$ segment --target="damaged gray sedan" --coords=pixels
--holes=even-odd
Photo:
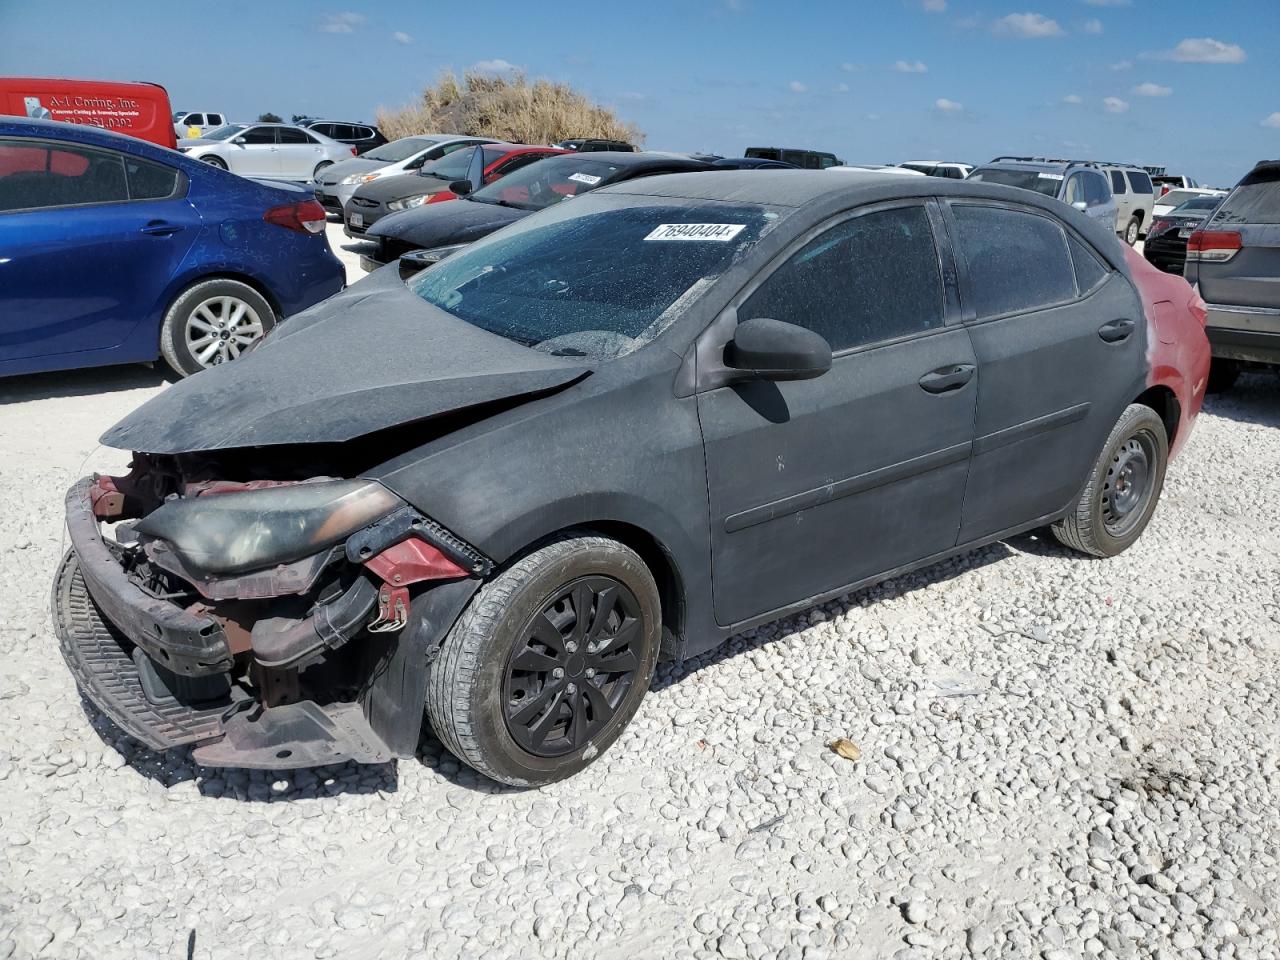
[[[134,452],[129,474],[82,479],[66,496],[71,547],[56,576],[52,606],[63,653],[83,692],[127,733],[157,750],[193,744],[195,761],[210,766],[283,768],[414,756],[425,714],[445,747],[476,769],[507,784],[538,785],[574,774],[611,745],[637,710],[660,659],[702,654],[735,632],[1013,532],[1057,521],[1077,548],[1106,555],[1129,546],[1154,510],[1168,449],[1159,415],[1134,401],[1145,388],[1147,335],[1141,305],[1114,237],[1052,200],[997,186],[905,177],[836,178],[818,171],[670,175],[599,190],[529,217],[407,280],[390,267],[278,327],[241,359],[171,386],[105,433],[103,443]],[[960,299],[979,281],[952,247],[974,215],[1015,218],[1013,240],[984,229],[983,240],[1054,274],[1055,322],[1034,339],[989,346],[969,334]],[[1120,442],[1129,454],[1123,498],[1088,482]],[[983,349],[999,356],[986,397],[976,391]],[[1131,317],[1122,337],[1098,339],[1094,329],[1116,315]],[[1095,509],[1107,520],[1083,531],[1076,519]],[[976,427],[1006,440],[977,443]]]

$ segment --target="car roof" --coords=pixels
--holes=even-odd
[[[0,134],[11,135],[45,136],[51,138],[114,149],[128,149],[138,152],[135,148],[144,147],[163,152],[168,149],[137,137],[111,131],[85,124],[74,124],[68,122],[0,115]]]
[[[600,162],[635,170],[642,170],[648,168],[684,168],[691,171],[710,169],[710,164],[681,155],[655,152],[594,151],[587,153],[579,153],[570,151],[562,155],[567,158],[571,157],[579,162]]]

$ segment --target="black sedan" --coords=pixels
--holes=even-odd
[[[432,250],[434,260],[531,214],[604,186],[653,175],[709,170],[710,164],[678,155],[654,153],[593,152],[548,158],[464,197],[465,203],[431,204],[384,217],[364,237],[378,242],[376,251],[361,256],[361,266],[371,271],[415,250]]]
[[[278,327],[239,360],[168,387],[105,433],[103,443],[135,453],[128,476],[85,478],[67,494],[71,549],[56,576],[53,617],[80,688],[125,730],[156,748],[193,743],[201,765],[273,768],[414,756],[424,713],[448,750],[487,776],[511,784],[541,785],[576,773],[611,745],[640,706],[659,659],[698,656],[740,631],[1014,533],[1051,524],[1063,542],[1089,555],[1114,556],[1139,538],[1159,498],[1170,441],[1148,385],[1148,330],[1140,295],[1112,232],[1053,199],[992,184],[891,176],[838,177],[819,171],[725,172],[634,180],[554,205],[412,277],[384,270]],[[615,158],[595,156],[578,169],[603,179]]]
[[[1224,198],[1219,195],[1205,195],[1190,198],[1171,211],[1154,219],[1150,225],[1144,242],[1143,253],[1145,259],[1162,270],[1182,275],[1185,264],[1187,241],[1191,234],[1221,203]]]

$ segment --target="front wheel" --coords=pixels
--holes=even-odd
[[[323,161],[316,166],[313,172],[312,181],[318,181],[320,176],[324,170],[333,165],[333,163],[329,161]]]
[[[226,171],[228,167],[225,161],[214,155],[206,155],[198,158],[203,162],[210,166]]]
[[[215,365],[233,360],[275,325],[277,315],[264,297],[245,283],[236,280],[217,278],[195,283],[180,294],[167,311],[161,332],[160,342],[161,352],[167,363],[182,376],[188,376]]]
[[[1127,224],[1124,234],[1124,240],[1128,245],[1133,246],[1136,244],[1139,238],[1140,226],[1140,221],[1136,216],[1130,218]]]
[[[1168,458],[1168,439],[1163,422],[1151,407],[1131,403],[1116,424],[1095,464],[1089,480],[1071,512],[1051,528],[1060,542],[1084,553],[1099,557],[1112,557],[1127,549],[1141,535],[1154,511],[1162,489]]]
[[[426,711],[435,734],[455,756],[494,780],[517,786],[538,786],[566,778],[584,768],[613,743],[634,715],[650,684],[659,650],[660,602],[653,576],[638,555],[617,541],[586,533],[568,535],[531,552],[481,588],[444,642],[430,670]]]

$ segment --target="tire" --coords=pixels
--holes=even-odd
[[[211,366],[234,359],[276,324],[277,318],[270,304],[255,289],[240,281],[222,278],[198,281],[179,294],[167,311],[161,330],[160,347],[163,358],[181,376],[189,376]]]
[[[428,676],[427,713],[434,732],[451,753],[487,777],[514,786],[538,786],[564,779],[583,769],[611,745],[632,718],[650,685],[660,645],[661,615],[659,595],[651,572],[636,553],[616,541],[581,531],[556,539],[523,557],[480,588],[443,643]],[[585,593],[593,616],[579,618],[576,607]],[[607,646],[595,650],[590,637],[603,636]],[[605,668],[628,666],[626,675]],[[585,636],[576,629],[580,621],[586,627]],[[579,650],[575,638],[584,640]]]
[[[229,168],[225,161],[218,157],[213,155],[206,155],[198,158],[203,162],[213,167],[226,171]]]
[[[1063,545],[1096,557],[1112,557],[1127,549],[1142,533],[1158,503],[1168,462],[1168,439],[1163,421],[1151,407],[1132,403],[1126,409],[1111,432],[1080,496],[1068,515],[1051,526],[1055,535]]]
[[[333,165],[333,163],[329,161],[324,161],[317,165],[313,172],[312,181],[318,181],[319,177],[324,170]]]
[[[1135,246],[1139,238],[1140,228],[1140,219],[1136,216],[1132,216],[1127,223],[1124,234],[1124,241],[1130,246]]]
[[[1234,360],[1213,359],[1206,387],[1207,393],[1225,393],[1233,388],[1241,373],[1241,365]]]

